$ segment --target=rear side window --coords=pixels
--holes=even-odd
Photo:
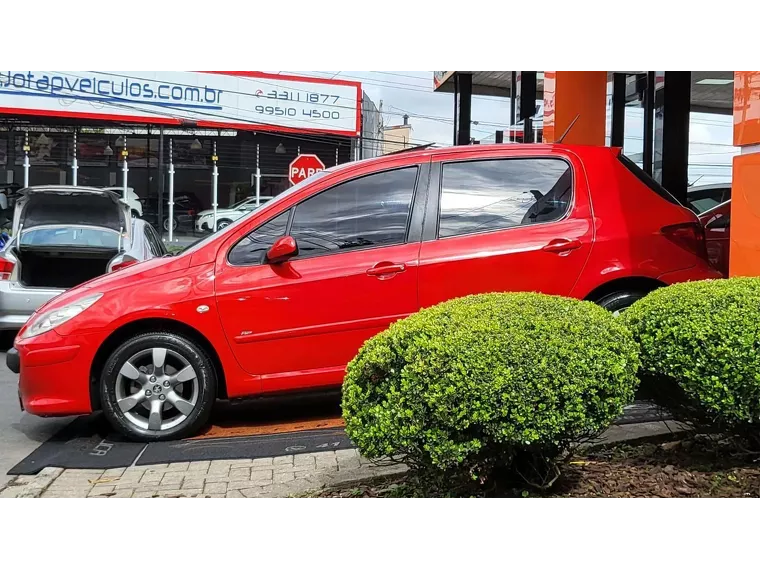
[[[572,171],[568,163],[561,159],[549,158],[524,158],[445,163],[443,167],[439,223],[439,237],[448,237],[510,228],[518,226],[557,221],[565,216],[572,202]]]
[[[704,196],[706,197],[697,198],[690,201],[690,204],[694,210],[698,213],[703,213],[715,207],[721,203],[720,199],[714,196]]]
[[[642,182],[659,196],[673,204],[678,205],[683,205],[663,187],[630,159],[621,153],[619,157],[620,162]]]

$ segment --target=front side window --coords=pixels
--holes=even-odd
[[[250,265],[261,264],[264,262],[266,253],[277,239],[285,235],[290,209],[260,226],[237,243],[230,252],[228,258],[229,262],[233,265]]]
[[[418,168],[414,167],[376,173],[343,183],[307,199],[296,206],[290,233],[296,240],[299,250],[299,258],[365,247],[375,247],[403,243],[405,239]]]
[[[443,167],[439,223],[439,238],[490,231],[559,220],[568,212],[572,201],[572,171],[568,163],[561,159],[545,158],[528,158],[524,159],[501,159],[446,163]]]

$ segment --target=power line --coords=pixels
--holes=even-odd
[[[393,89],[432,94],[432,89],[426,89],[419,85],[415,85],[408,83],[404,83],[388,81],[369,79],[359,77],[350,75],[342,74],[342,77],[356,80],[368,85],[383,87]],[[308,75],[304,74],[305,76],[315,78],[325,78],[319,75]]]

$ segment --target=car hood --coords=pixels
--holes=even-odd
[[[164,276],[168,273],[185,270],[190,266],[191,255],[183,255],[178,257],[171,256],[155,258],[135,264],[123,269],[94,278],[55,297],[37,311],[50,309],[65,305],[76,300],[93,294],[110,292],[127,287],[139,287],[150,286],[150,280],[157,276]]]
[[[217,217],[221,214],[237,213],[237,210],[228,208],[217,208]],[[198,213],[198,218],[206,215],[213,215],[213,209],[208,209],[202,211]]]

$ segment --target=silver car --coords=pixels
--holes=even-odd
[[[12,237],[0,252],[0,330],[19,330],[37,308],[64,291],[96,277],[146,259],[166,255],[167,251],[152,226],[143,220],[131,217],[129,206],[120,201],[120,196],[108,190],[69,186],[39,186],[20,191],[14,210]]]

